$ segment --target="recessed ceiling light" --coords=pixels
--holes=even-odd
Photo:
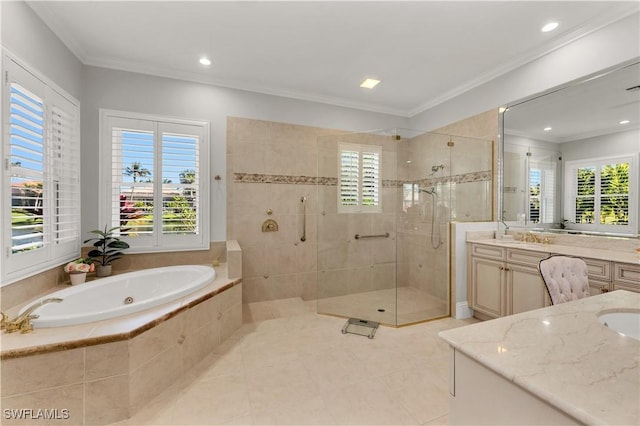
[[[370,89],[372,89],[380,83],[380,80],[375,79],[371,78],[367,78],[360,83],[360,87]]]
[[[542,130],[547,131],[551,131],[552,129],[552,127],[548,127],[550,126],[546,127]]]
[[[628,120],[623,120],[618,123],[622,125],[628,124],[631,122]]]
[[[205,57],[201,57],[199,60],[200,64],[207,66],[211,65],[211,60],[209,58]]]
[[[548,32],[552,31],[557,28],[559,24],[556,22],[549,22],[541,28],[541,31],[544,32]]]

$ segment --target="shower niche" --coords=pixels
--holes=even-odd
[[[449,224],[453,221],[491,221],[493,145],[491,141],[404,129],[322,136],[317,139],[318,165],[317,248],[317,313],[378,322],[385,325],[400,326],[448,316],[451,308]]]

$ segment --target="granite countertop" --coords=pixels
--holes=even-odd
[[[633,250],[629,250],[625,251],[608,248],[599,248],[570,246],[550,243],[550,244],[524,242],[513,240],[485,239],[468,239],[467,243],[473,243],[491,245],[514,249],[518,249],[527,250],[557,254],[612,261],[640,265],[640,253]]]
[[[602,312],[640,311],[640,293],[618,290],[612,292],[441,332],[439,336],[456,350],[460,351],[501,376],[542,399],[552,406],[585,424],[640,424],[640,341],[622,335],[600,324],[596,316]]]

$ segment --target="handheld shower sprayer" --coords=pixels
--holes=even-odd
[[[431,187],[429,188],[419,188],[419,192],[423,192],[428,194],[432,196],[432,204],[431,227],[431,244],[434,249],[438,249],[442,243],[440,239],[440,231],[439,227],[438,208],[437,206],[438,202],[438,195],[436,191],[436,187]]]

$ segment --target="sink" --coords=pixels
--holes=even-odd
[[[603,313],[598,315],[599,322],[622,335],[630,337],[637,340],[640,340],[640,311],[635,311],[631,312],[617,312]]]

